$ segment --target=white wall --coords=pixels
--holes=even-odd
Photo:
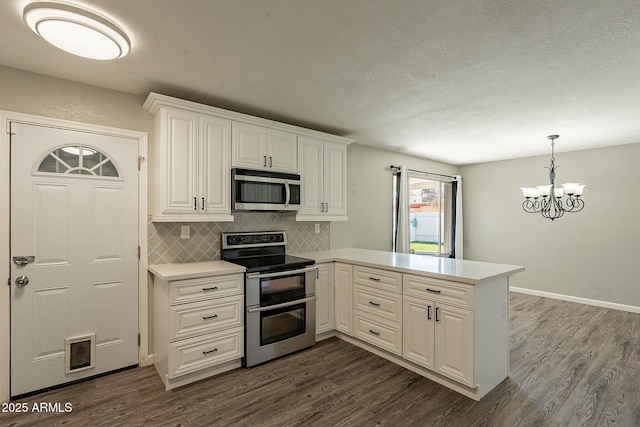
[[[458,173],[458,167],[442,163],[369,147],[356,142],[348,146],[347,205],[349,222],[332,222],[330,228],[330,248],[356,247],[368,249],[385,250],[392,250],[392,172],[389,165],[405,165],[411,169],[443,174],[454,175]]]
[[[464,185],[464,252],[467,259],[526,266],[526,271],[513,276],[510,282],[512,286],[565,295],[640,307],[640,200],[637,196],[640,185],[640,143],[606,148],[556,154],[556,183],[579,182],[587,184],[583,198],[587,205],[581,213],[569,214],[552,222],[536,214],[527,214],[521,209],[522,200],[520,187],[548,184],[549,155],[461,167]]]

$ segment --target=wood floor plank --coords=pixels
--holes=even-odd
[[[29,397],[13,403],[25,403],[29,406],[42,403],[70,403],[74,407],[71,413],[0,413],[0,425],[5,426],[280,426],[536,426],[640,426],[640,315],[514,293],[511,297],[511,375],[478,403],[366,351],[336,338],[326,340],[309,349],[248,369],[239,369],[167,392],[153,367],[137,368]]]

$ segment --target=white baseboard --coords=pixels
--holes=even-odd
[[[640,307],[615,303],[572,296],[547,292],[516,287],[510,287],[510,291],[520,293],[536,296],[560,300],[605,308],[625,311],[633,313],[640,314]]]

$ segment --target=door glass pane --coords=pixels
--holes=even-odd
[[[47,155],[41,162],[38,168],[38,172],[74,175],[88,175],[104,177],[119,177],[119,174],[113,162],[103,153],[91,148],[80,146],[65,146],[54,150]]]
[[[451,237],[452,226],[451,221],[452,216],[451,183],[409,176],[410,228],[410,245],[412,253],[435,255],[444,255],[450,253]]]

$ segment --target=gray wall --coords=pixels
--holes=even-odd
[[[464,207],[464,251],[466,259],[521,265],[527,270],[511,277],[511,285],[536,290],[640,307],[640,203],[637,190],[640,186],[640,143],[606,148],[556,154],[557,175],[556,182],[580,182],[586,184],[584,196],[586,206],[581,213],[569,214],[552,222],[536,214],[527,214],[522,209],[521,186],[534,186],[548,183],[549,156],[544,156],[489,163],[462,167]]]
[[[330,244],[332,248],[354,247],[379,250],[391,250],[392,220],[392,174],[389,165],[404,165],[411,169],[443,174],[454,175],[458,173],[458,167],[442,163],[369,147],[356,143],[348,145],[347,206],[349,222],[332,222],[330,228]]]
[[[0,109],[16,112],[133,130],[147,132],[151,142],[153,126],[153,118],[141,107],[147,96],[138,96],[95,87],[0,66]]]

